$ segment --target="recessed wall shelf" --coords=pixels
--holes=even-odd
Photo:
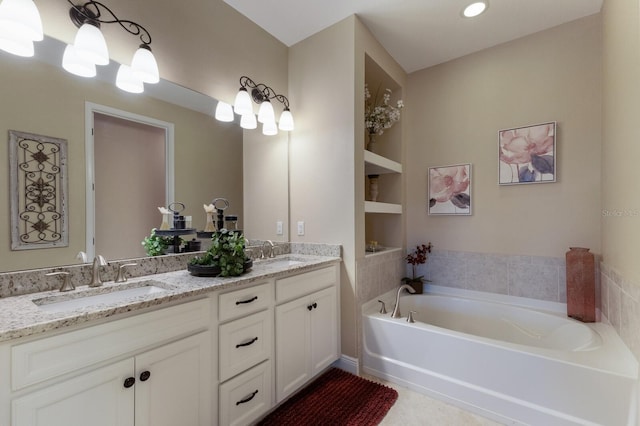
[[[365,150],[364,152],[365,168],[365,172],[367,175],[372,174],[381,174],[398,173],[402,173],[402,165],[396,162],[369,151]]]
[[[402,214],[402,204],[397,204],[385,203],[377,202],[365,201],[365,213],[375,213],[398,214]]]

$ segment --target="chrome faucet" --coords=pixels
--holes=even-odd
[[[402,285],[401,285],[397,292],[397,293],[394,310],[391,316],[393,318],[400,318],[402,317],[399,306],[400,299],[400,295],[402,291],[402,290],[406,290],[410,293],[414,295],[415,291],[410,285],[404,284]]]
[[[268,247],[267,245],[269,255],[268,256],[269,258],[273,258],[275,257],[274,250],[274,244],[271,240],[267,240],[262,244],[261,251],[261,259],[266,259],[264,247],[268,244]]]
[[[45,276],[62,276],[63,278],[62,283],[59,289],[60,292],[64,292],[74,290],[75,288],[74,284],[70,281],[70,273],[66,271],[55,271],[57,272],[46,273]]]
[[[88,287],[97,287],[102,285],[103,283],[100,276],[100,267],[109,265],[102,255],[98,255],[93,259],[92,272],[92,279]]]
[[[137,266],[137,263],[127,263],[119,265],[117,275],[115,282],[118,283],[126,282],[127,281],[127,277],[125,272],[125,268],[133,266]]]

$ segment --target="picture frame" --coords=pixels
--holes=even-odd
[[[498,180],[499,185],[512,185],[556,182],[557,169],[556,164],[556,146],[557,122],[552,121],[544,123],[502,130],[498,131],[498,155],[499,159]]]
[[[67,165],[67,140],[24,132],[9,130],[10,193],[11,215],[11,250],[27,250],[68,246]]]
[[[472,165],[468,163],[443,166],[429,167],[428,171],[427,210],[429,215],[446,215],[467,216],[472,215]]]

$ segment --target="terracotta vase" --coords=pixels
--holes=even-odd
[[[596,294],[595,285],[595,262],[594,255],[590,253],[588,248],[571,247],[566,254],[566,281],[567,303],[567,315],[572,318],[585,322],[596,322],[596,313],[595,298]]]

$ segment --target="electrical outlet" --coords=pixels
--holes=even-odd
[[[276,234],[280,236],[283,235],[283,222],[281,221],[277,221],[276,224]]]
[[[305,226],[304,221],[298,221],[297,224],[297,234],[298,236],[302,236],[305,235]]]

